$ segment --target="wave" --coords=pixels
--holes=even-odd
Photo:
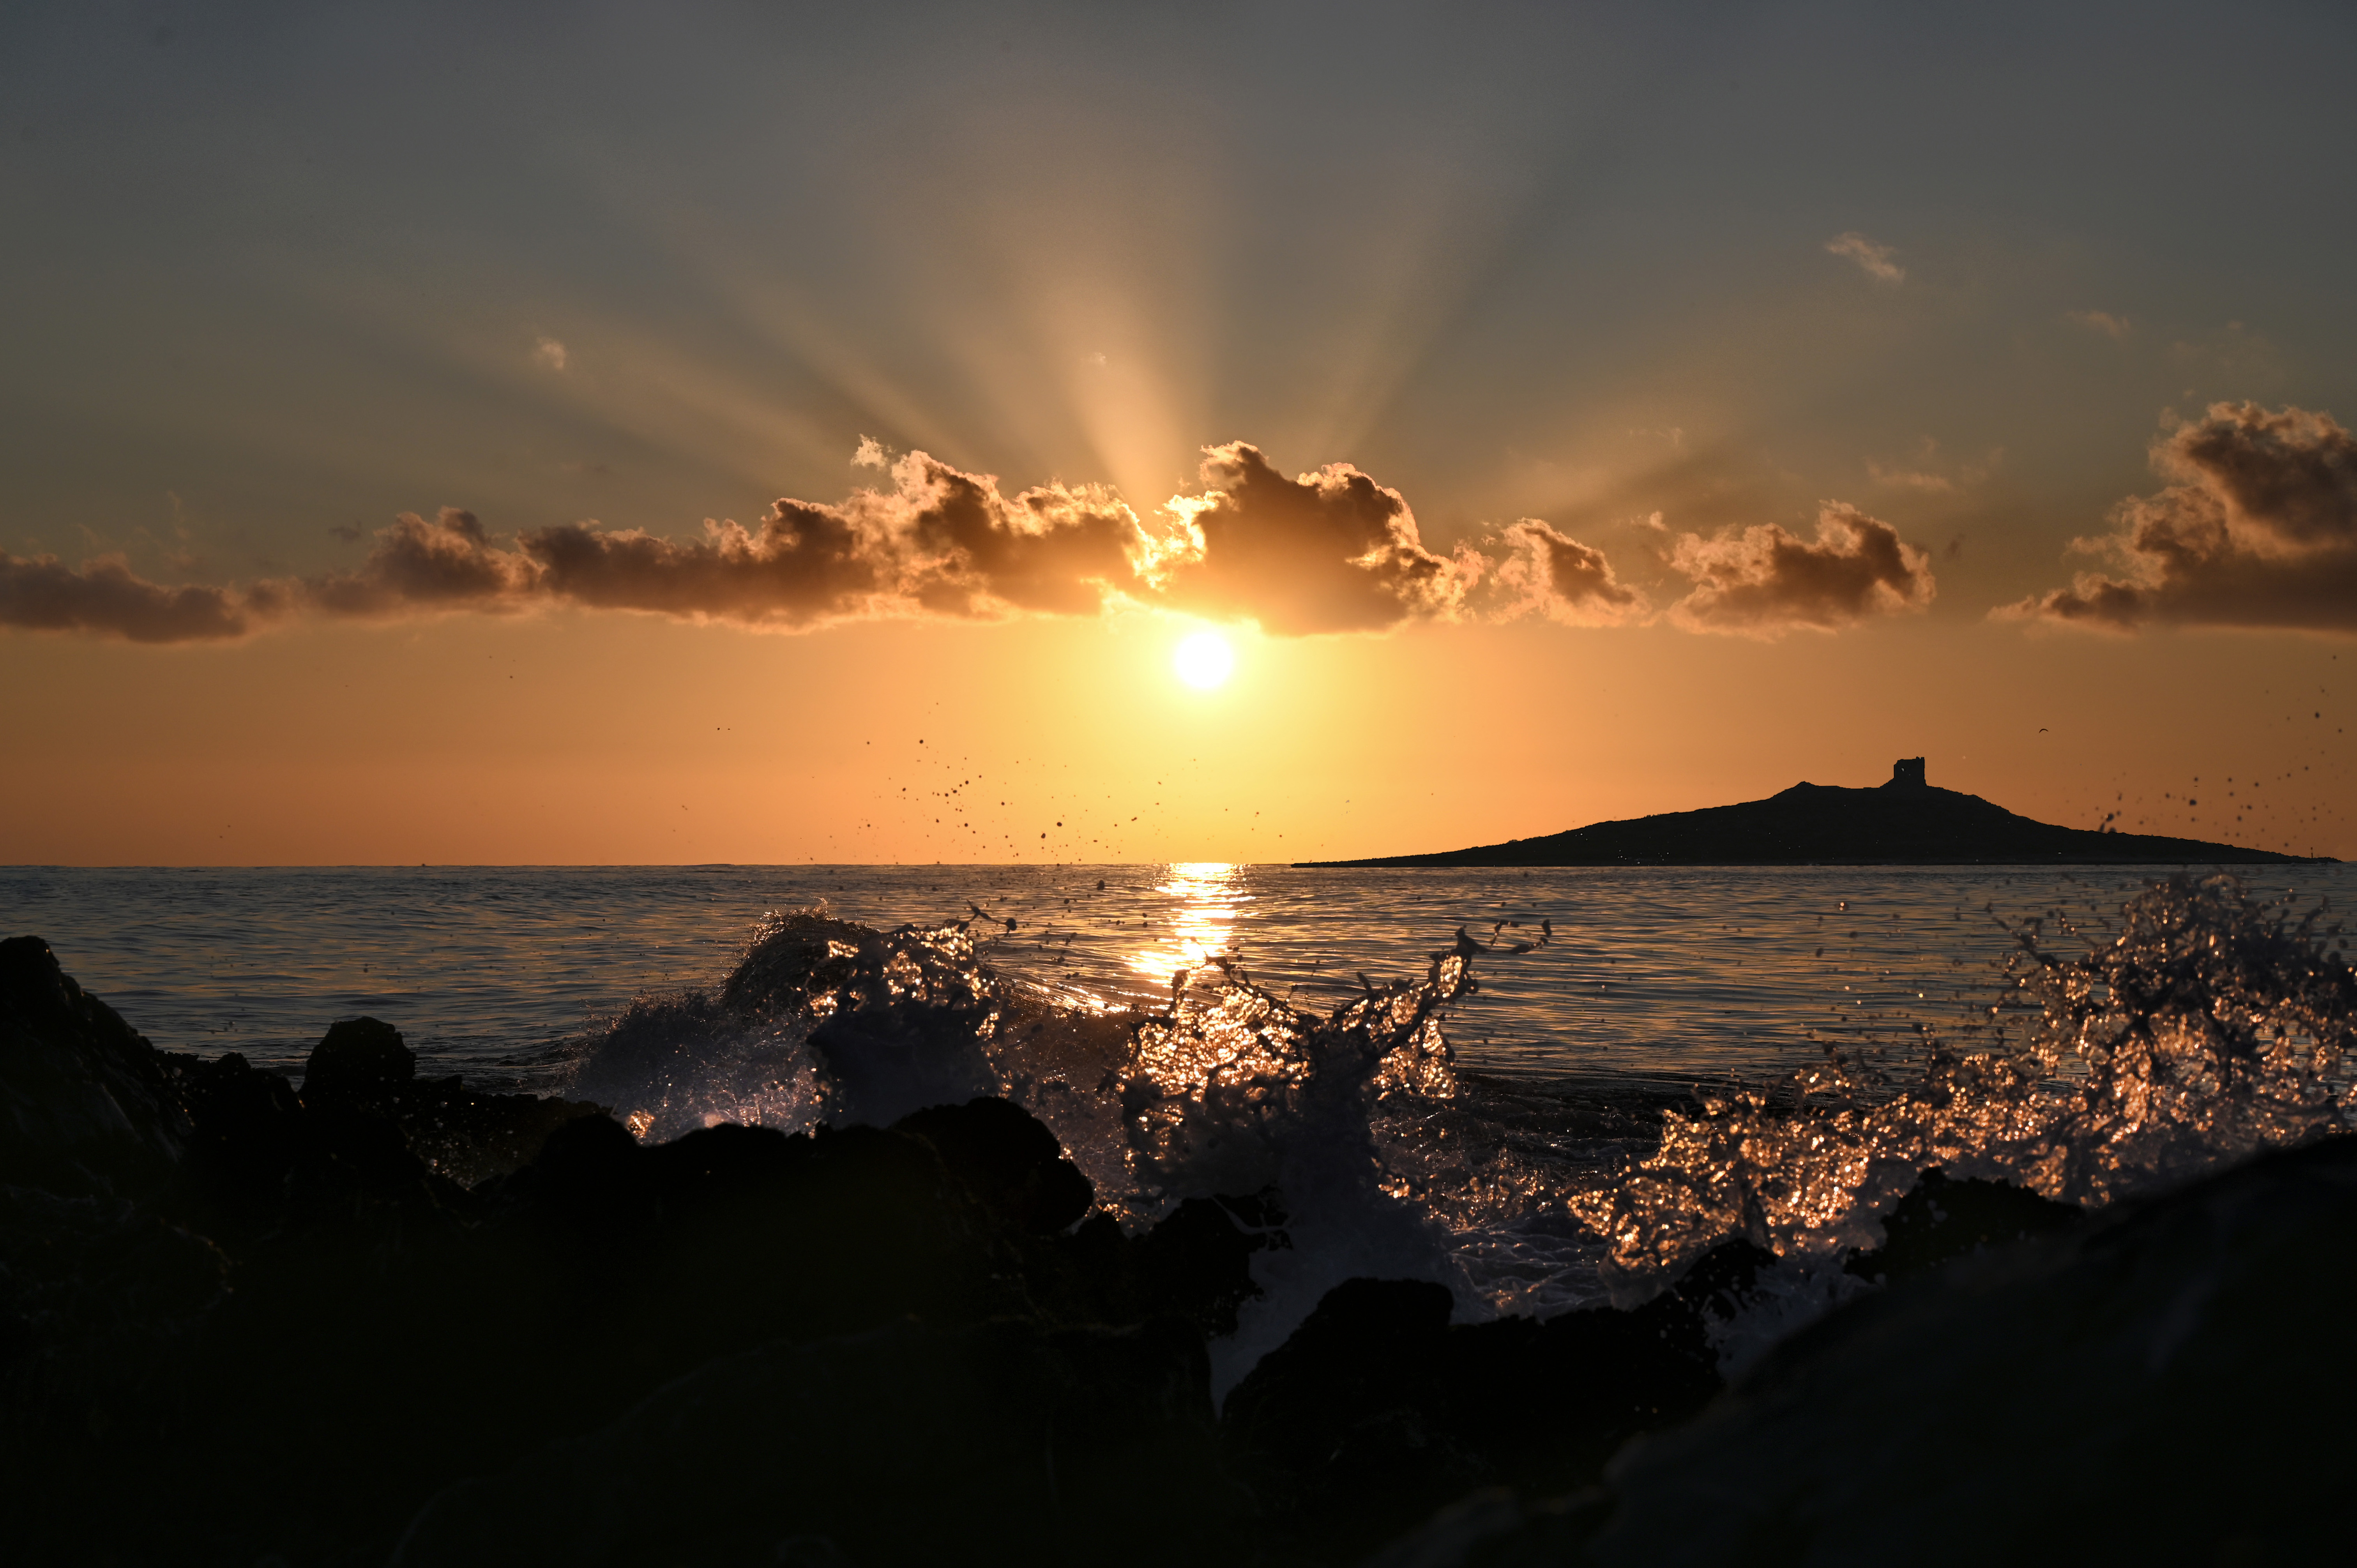
[[[1780,1083],[1698,1094],[1681,1105],[1612,1105],[1590,1084],[1566,1100],[1469,1078],[1457,1071],[1444,1026],[1478,989],[1476,968],[1514,956],[1463,936],[1416,980],[1376,985],[1324,1015],[1260,987],[1230,959],[1176,975],[1168,1004],[1155,1010],[1038,984],[984,962],[971,919],[881,931],[809,908],[769,916],[718,988],[643,996],[606,1028],[581,1060],[571,1092],[617,1107],[641,1138],[659,1141],[725,1121],[800,1131],[823,1122],[887,1124],[923,1106],[996,1093],[1044,1121],[1125,1229],[1146,1228],[1193,1196],[1256,1194],[1282,1216],[1280,1240],[1254,1263],[1264,1294],[1214,1358],[1222,1390],[1288,1334],[1334,1283],[1358,1276],[1437,1281],[1452,1290],[1459,1321],[1647,1300],[1717,1243],[1739,1237],[1783,1261],[1723,1347],[1730,1365],[1862,1286],[1842,1261],[1883,1241],[1883,1219],[1927,1170],[2001,1182],[2084,1208],[2156,1190],[2268,1148],[2296,1144],[2342,1126],[2341,1071],[2357,1021],[2357,993],[2324,906],[2297,916],[2223,876],[2170,879],[2128,899],[2114,917],[2073,920],[2059,911],[2020,926],[1980,1018],[1947,1036],[1921,1022],[1898,1039],[1827,1046],[1824,1060]]]

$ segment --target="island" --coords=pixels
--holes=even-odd
[[[2062,827],[2019,816],[1979,797],[1930,785],[1923,757],[1896,761],[1891,779],[1878,787],[1851,788],[1800,783],[1761,800],[1597,823],[1549,835],[1437,853],[1296,864],[1305,868],[1672,865],[2271,865],[2330,863],[2330,856],[2300,856],[2191,839]]]

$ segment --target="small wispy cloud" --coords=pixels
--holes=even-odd
[[[882,446],[876,438],[862,434],[850,461],[852,466],[883,469],[888,467],[888,460]]]
[[[562,371],[567,369],[569,357],[565,344],[555,338],[544,336],[538,338],[532,356],[536,361],[554,371]]]
[[[2126,317],[2100,310],[2088,309],[2066,312],[2065,318],[2069,321],[2108,337],[2115,341],[2124,339],[2131,330],[2131,323]]]
[[[1869,458],[1866,466],[1869,475],[1878,485],[1934,494],[1951,494],[1977,485],[1992,472],[2003,458],[2003,448],[1993,448],[1983,459],[1951,466],[1943,463],[1937,440],[1925,436],[1911,464],[1886,465]]]
[[[1894,262],[1895,248],[1874,242],[1861,232],[1853,231],[1845,232],[1825,242],[1826,252],[1852,259],[1869,275],[1880,283],[1897,285],[1905,279],[1905,270]]]

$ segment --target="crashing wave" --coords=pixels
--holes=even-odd
[[[2319,907],[2298,918],[2254,900],[2237,878],[2177,876],[2126,901],[2116,926],[2059,921],[2059,934],[2086,940],[2075,956],[2050,950],[2044,919],[2024,924],[2003,972],[2007,996],[1961,1046],[1922,1028],[1910,1050],[1841,1053],[1774,1090],[1705,1097],[1698,1114],[1667,1114],[1659,1150],[1610,1184],[1573,1195],[1571,1208],[1609,1242],[1606,1269],[1617,1299],[1641,1298],[1718,1240],[1734,1235],[1803,1262],[1880,1241],[1879,1218],[1928,1168],[2014,1184],[2060,1200],[2091,1207],[2158,1189],[2255,1154],[2341,1130],[2338,1070],[2357,1031],[2357,986]]]

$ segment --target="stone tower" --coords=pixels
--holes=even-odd
[[[1926,758],[1920,757],[1897,759],[1893,766],[1893,775],[1885,787],[1892,789],[1927,789]]]

